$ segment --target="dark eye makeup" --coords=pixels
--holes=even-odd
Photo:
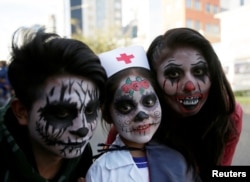
[[[71,104],[69,101],[66,101],[62,102],[54,102],[47,104],[44,108],[40,108],[38,112],[40,112],[40,117],[47,121],[52,125],[56,127],[56,126],[65,127],[71,125],[72,121],[73,120],[77,117],[78,113],[77,104],[73,102]]]
[[[114,105],[116,110],[119,112],[123,114],[127,114],[133,110],[136,106],[135,102],[131,98],[130,96],[125,95],[123,96],[122,96],[118,99],[115,101]]]
[[[157,98],[155,94],[151,93],[151,94],[143,96],[142,102],[145,107],[153,107],[155,104],[157,100]]]

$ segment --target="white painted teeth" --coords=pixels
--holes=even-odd
[[[194,99],[192,100],[184,100],[183,104],[186,105],[196,105],[198,103],[198,99]]]
[[[181,99],[179,101],[180,103],[187,106],[192,105],[196,105],[199,101],[199,99],[197,98],[195,98],[191,97],[193,98],[189,98]]]

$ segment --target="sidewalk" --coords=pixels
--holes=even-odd
[[[249,114],[250,114],[250,104],[245,105],[247,104],[241,104],[241,105],[243,109],[244,113]]]

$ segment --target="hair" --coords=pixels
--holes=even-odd
[[[110,111],[110,107],[114,99],[115,92],[116,92],[121,81],[123,79],[127,76],[132,75],[138,75],[143,77],[147,79],[150,83],[154,89],[157,95],[159,95],[158,92],[160,90],[156,81],[153,77],[151,71],[147,69],[139,67],[131,67],[133,68],[128,68],[116,73],[110,77],[106,83],[105,90],[105,98],[103,106],[103,117],[106,123],[108,124],[112,124],[113,122]]]
[[[156,80],[156,64],[158,64],[177,48],[185,46],[195,48],[201,52],[207,62],[210,75],[211,86],[208,98],[206,102],[198,114],[183,119],[188,121],[185,121],[178,124],[183,125],[183,132],[174,133],[176,129],[175,127],[178,122],[176,117],[174,117],[173,111],[170,106],[165,105],[165,109],[171,110],[170,112],[164,111],[163,114],[167,113],[169,114],[162,117],[167,120],[161,124],[168,123],[161,127],[158,134],[160,139],[165,137],[177,145],[178,137],[180,142],[185,143],[185,139],[193,142],[192,151],[193,155],[190,159],[196,162],[201,171],[205,168],[220,164],[226,143],[228,142],[231,136],[235,134],[236,131],[234,122],[229,116],[235,111],[235,100],[233,92],[229,83],[225,75],[219,59],[208,40],[197,31],[187,28],[175,28],[167,31],[164,35],[160,35],[154,39],[148,49],[147,54],[149,64]],[[189,135],[185,135],[188,131]]]
[[[58,35],[53,33],[46,33],[42,31],[33,31],[32,29],[24,28],[20,28],[14,33],[12,41],[12,50],[10,63],[8,73],[9,79],[13,87],[16,97],[29,109],[31,108],[33,103],[36,99],[43,85],[50,77],[58,75],[71,75],[84,77],[93,82],[100,92],[100,101],[103,101],[103,94],[101,91],[104,87],[105,82],[107,78],[106,73],[100,62],[98,57],[85,43],[72,39],[62,38]],[[20,40],[22,43],[20,46]]]

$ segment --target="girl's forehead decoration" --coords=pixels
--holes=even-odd
[[[126,79],[125,84],[121,86],[121,90],[122,92],[130,95],[131,97],[135,91],[140,91],[141,94],[143,94],[145,90],[145,89],[149,88],[150,84],[149,84],[148,80],[145,80],[138,76],[137,76],[133,82],[130,77]]]

